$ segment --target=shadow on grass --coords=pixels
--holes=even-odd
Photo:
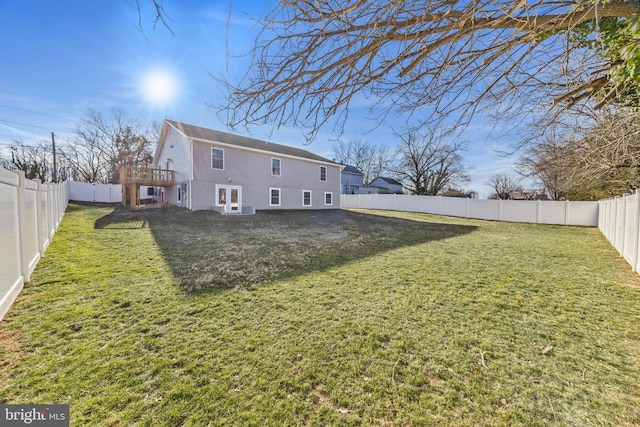
[[[128,229],[149,227],[160,250],[182,290],[187,293],[219,291],[240,285],[249,286],[317,271],[321,271],[398,248],[449,238],[470,233],[477,227],[471,226],[432,223],[360,213],[345,210],[295,211],[260,211],[250,216],[225,216],[209,211],[193,212],[177,208],[138,210],[117,207],[113,212],[98,219],[95,224],[96,229]]]

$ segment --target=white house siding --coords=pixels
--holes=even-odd
[[[191,141],[184,135],[171,126],[166,126],[167,135],[161,150],[158,154],[156,159],[157,167],[163,169],[167,168],[167,159],[172,159],[169,163],[169,169],[174,170],[174,181],[176,185],[160,190],[164,192],[164,201],[177,206],[177,185],[187,186],[187,194],[189,194],[188,187],[192,177],[191,164]],[[182,206],[188,207],[185,203],[188,199],[184,198]]]
[[[246,150],[227,145],[211,143],[195,140],[193,144],[193,153],[194,175],[192,185],[192,210],[213,209],[215,201],[215,185],[220,184],[238,186],[242,186],[242,207],[251,207],[257,210],[276,209],[334,209],[340,207],[340,165],[319,162],[282,155],[275,153]],[[211,147],[224,149],[224,170],[212,169],[211,164]],[[280,188],[281,194],[280,206],[270,206],[270,188]],[[271,158],[279,158],[281,162],[281,176],[271,176]],[[303,190],[312,191],[312,206],[306,206],[302,204]],[[320,166],[327,167],[327,181],[320,181]],[[333,205],[325,205],[325,192],[331,192],[333,196]]]
[[[363,175],[359,175],[343,171],[341,177],[341,194],[358,194],[360,188],[363,187]]]

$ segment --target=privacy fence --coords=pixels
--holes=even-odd
[[[68,200],[68,184],[48,184],[26,179],[23,172],[14,172],[0,168],[0,320],[4,316],[30,276],[49,244],[64,214]]]
[[[424,196],[393,194],[369,194],[365,195],[341,195],[341,207],[346,208],[385,209],[389,210],[425,213],[488,220],[550,224],[589,226],[598,226],[598,202],[564,201],[527,201],[505,200],[483,200],[464,198],[433,196]]]
[[[341,208],[353,208],[378,209],[426,213],[489,220],[586,226],[597,226],[606,237],[636,272],[640,271],[640,192],[632,195],[594,202],[518,201],[481,200],[433,196],[393,195],[341,195]],[[0,320],[4,316],[35,268],[36,264],[43,255],[62,218],[69,200],[115,203],[121,202],[121,185],[75,183],[47,184],[25,179],[23,173],[10,171],[0,168]]]
[[[621,255],[632,267],[633,271],[640,272],[640,256],[639,252],[640,238],[640,194],[638,191],[634,194],[630,194],[623,196],[599,201],[599,212],[598,227],[603,234]]]
[[[95,183],[73,182],[69,182],[69,200],[88,202],[113,203],[122,203],[122,188],[121,184],[105,184]]]

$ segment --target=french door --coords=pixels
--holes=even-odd
[[[221,207],[225,213],[240,213],[242,210],[242,186],[216,185],[216,206]]]

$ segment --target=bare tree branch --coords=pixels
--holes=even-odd
[[[280,1],[265,18],[261,34],[254,47],[252,71],[236,83],[221,79],[228,92],[228,102],[220,108],[231,127],[259,123],[270,123],[277,127],[285,124],[303,127],[311,138],[330,121],[341,131],[351,109],[357,105],[368,105],[374,114],[384,117],[391,112],[406,113],[422,127],[446,117],[454,118],[458,124],[466,124],[476,112],[486,110],[488,105],[499,105],[523,93],[532,98],[528,104],[546,104],[546,109],[563,110],[602,95],[606,102],[614,102],[624,91],[620,88],[612,91],[613,74],[626,64],[624,57],[612,60],[591,49],[589,61],[573,60],[590,49],[588,43],[574,43],[571,34],[580,25],[599,19],[637,17],[640,13],[640,2],[617,0],[595,4],[590,0],[526,1],[486,0],[480,3],[457,0],[375,2],[355,0],[317,0],[313,1]]]

